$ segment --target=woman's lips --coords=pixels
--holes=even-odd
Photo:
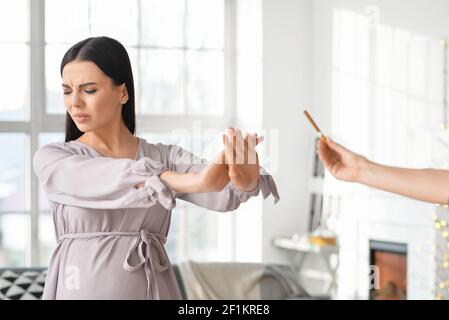
[[[81,116],[76,116],[74,117],[77,122],[84,122],[89,120],[90,116],[86,116],[85,115]]]

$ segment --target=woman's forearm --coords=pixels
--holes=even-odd
[[[160,175],[160,179],[169,187],[177,193],[181,193],[200,192],[197,190],[201,190],[201,188],[199,179],[199,175],[196,173],[178,173],[174,171],[166,170]],[[138,189],[145,187],[145,182],[141,182],[134,187]]]
[[[160,179],[173,190],[177,193],[182,193],[201,192],[201,185],[200,178],[199,174],[194,172],[186,173],[179,173],[174,171],[166,170],[160,175]]]
[[[228,171],[228,166],[224,164],[223,157],[223,153],[220,153],[212,162],[204,166],[200,172],[180,173],[168,170],[162,173],[160,177],[163,182],[165,183],[177,193],[186,193],[209,192],[217,192],[222,190],[229,182]]]
[[[387,166],[383,165],[367,160],[361,166],[360,175],[357,182],[386,191],[395,193],[419,200],[424,201],[441,204],[447,204],[449,200],[449,171],[433,169],[410,169]]]

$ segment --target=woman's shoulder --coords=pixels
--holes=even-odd
[[[69,148],[65,142],[61,141],[57,141],[55,142],[51,142],[41,146],[37,149],[36,153],[42,154],[43,153],[48,153],[60,151],[67,151],[70,149]]]
[[[169,166],[173,156],[173,152],[179,148],[176,144],[169,144],[158,142],[154,142],[148,139],[143,138],[139,138],[142,144],[142,156],[151,158],[155,160],[159,161],[163,163],[167,166]]]
[[[35,156],[60,155],[88,155],[92,157],[98,156],[98,152],[92,148],[86,145],[75,140],[66,142],[62,141],[57,141],[48,143],[42,146],[36,151]]]
[[[64,142],[52,142],[44,145],[38,148],[34,154],[33,159],[33,167],[37,173],[41,168],[46,166],[50,162],[60,159],[67,156],[71,152],[65,144]]]

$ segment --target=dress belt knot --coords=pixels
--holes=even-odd
[[[159,300],[160,298],[159,292],[156,280],[156,276],[155,272],[162,272],[168,269],[170,265],[167,254],[164,248],[164,246],[166,239],[163,235],[159,234],[151,233],[146,230],[140,230],[136,242],[129,250],[123,265],[124,269],[133,273],[143,267],[147,281],[147,299],[154,299]],[[132,265],[131,259],[135,253],[137,256],[137,264]]]
[[[83,233],[71,233],[62,235],[59,239],[60,243],[64,239],[85,239],[97,237],[114,235],[119,236],[137,236],[136,242],[134,244],[128,251],[123,266],[126,271],[133,272],[143,268],[146,276],[147,284],[147,299],[154,299],[159,300],[160,296],[156,278],[156,272],[162,272],[168,269],[170,265],[169,259],[164,247],[167,238],[161,234],[148,232],[150,231],[143,229],[138,232],[105,232]],[[137,263],[132,264],[131,260],[135,255],[137,258]]]

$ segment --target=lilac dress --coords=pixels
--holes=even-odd
[[[58,244],[50,259],[44,291],[43,299],[182,299],[174,272],[164,247],[170,226],[171,212],[178,198],[215,211],[231,211],[261,191],[264,198],[273,193],[276,203],[279,198],[273,178],[261,167],[259,182],[254,191],[242,192],[230,182],[221,192],[203,193],[176,193],[160,180],[159,176],[165,169],[183,173],[200,171],[207,163],[179,146],[149,143],[144,139],[138,137],[138,146],[135,160],[105,157],[88,145],[77,141],[50,143],[40,148],[34,156],[33,167],[50,203]],[[146,183],[142,189],[134,188],[141,182]]]

